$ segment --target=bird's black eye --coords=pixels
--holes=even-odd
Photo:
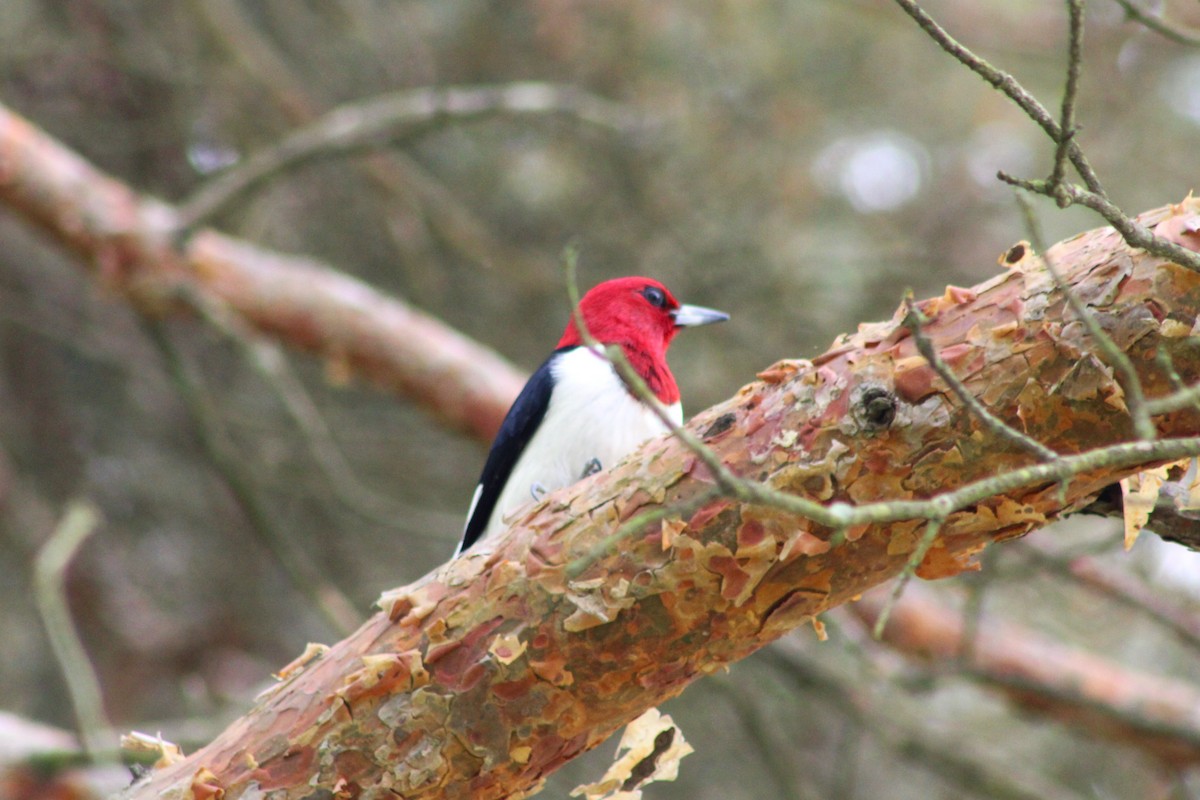
[[[658,308],[665,308],[667,303],[665,292],[660,288],[652,286],[647,286],[642,290],[642,294],[651,305]]]

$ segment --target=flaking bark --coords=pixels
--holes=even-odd
[[[830,547],[832,529],[728,497],[694,504],[714,487],[697,455],[669,436],[649,443],[622,464],[531,506],[492,550],[473,551],[381,600],[382,610],[354,634],[287,678],[209,746],[135,785],[127,797],[306,797],[317,789],[352,798],[387,790],[407,798],[501,798],[532,792],[548,773],[704,674],[716,670],[897,574],[914,551],[926,523],[911,521],[849,528],[844,545]],[[813,362],[780,361],[726,402],[697,415],[688,425],[735,474],[823,502],[863,503],[932,497],[972,481],[1032,464],[1036,456],[978,424],[921,358],[898,318],[860,328]],[[1124,391],[1038,258],[1020,244],[1003,256],[1005,271],[983,284],[922,303],[928,337],[951,368],[992,413],[1062,454],[1078,453],[1132,438]],[[1154,355],[1161,347],[1189,383],[1200,377],[1200,353],[1191,334],[1200,314],[1200,275],[1130,249],[1108,228],[1059,244],[1049,253],[1054,264],[1136,366],[1149,398],[1170,391]],[[990,543],[1019,536],[1088,504],[1103,488],[1138,468],[1129,464],[1082,473],[1065,484],[1031,483],[948,516],[918,574],[943,577],[969,567],[971,555]],[[1141,222],[1196,250],[1200,203],[1191,200],[1142,215]],[[1163,438],[1200,435],[1200,414],[1191,409],[1154,418]],[[663,506],[689,509],[644,527],[621,525],[642,512]]]

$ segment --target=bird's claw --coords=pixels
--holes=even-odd
[[[539,482],[534,482],[530,488],[531,495],[534,501],[540,502],[544,496],[548,493],[548,489],[544,485]]]
[[[580,479],[588,477],[602,470],[601,462],[596,458],[591,458],[585,465],[581,475]]]

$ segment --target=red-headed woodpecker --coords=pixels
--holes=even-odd
[[[668,430],[657,414],[630,392],[603,352],[586,347],[572,318],[552,355],[534,372],[509,411],[492,446],[473,498],[457,555],[476,542],[503,530],[510,514],[524,504],[616,463],[647,439]],[[606,281],[586,292],[578,307],[588,333],[602,345],[620,345],[626,358],[677,422],[683,422],[679,390],[665,359],[668,346],[680,328],[703,325],[729,319],[724,312],[679,303],[661,283],[641,276]]]

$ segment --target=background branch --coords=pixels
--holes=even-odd
[[[1175,43],[1193,47],[1200,47],[1200,38],[1177,28],[1166,23],[1159,17],[1145,11],[1133,0],[1114,0],[1126,13],[1129,19],[1133,20],[1156,33]]]
[[[413,137],[430,129],[496,116],[533,116],[562,115],[624,135],[636,130],[638,122],[628,109],[571,86],[550,83],[526,82],[496,86],[431,88],[405,91],[340,107],[233,166],[198,189],[179,209],[179,224],[184,232],[206,222],[252,189],[284,172],[310,161],[380,147],[404,137]]]
[[[410,268],[438,269],[436,254],[429,251],[442,241],[481,268],[495,267],[512,276],[521,276],[531,267],[543,266],[548,270],[554,266],[538,251],[514,246],[493,231],[489,223],[410,154],[395,149],[370,156],[363,167],[368,180],[389,198],[393,220],[389,226],[393,246]],[[304,80],[294,59],[289,59],[236,0],[196,0],[189,5],[196,17],[209,27],[222,46],[245,67],[246,74],[258,83],[293,125],[314,123],[328,106],[318,96],[312,82]]]
[[[1108,660],[1065,646],[1011,625],[992,621],[979,629],[970,661],[962,665],[961,672],[986,683],[1007,695],[1010,701],[1100,736],[1131,745],[1174,768],[1181,769],[1200,762],[1200,730],[1191,711],[1200,704],[1200,694],[1191,683],[1117,667]],[[951,663],[962,649],[963,625],[960,617],[917,586],[892,606],[891,623],[882,635],[885,642],[913,656],[937,664]],[[889,603],[883,592],[873,592],[848,608],[873,627]]]
[[[15,114],[0,105],[0,200],[88,263],[103,284],[127,296],[143,313],[160,314],[172,308],[180,283],[219,298],[255,328],[330,361],[342,371],[400,393],[419,403],[445,424],[487,440],[493,436],[523,382],[523,375],[492,351],[396,299],[383,296],[365,284],[316,261],[274,253],[208,230],[198,231],[181,251],[172,242],[171,232],[181,227],[173,207],[139,196],[123,184],[102,173]]]
[[[38,605],[50,643],[65,678],[75,711],[80,739],[87,754],[94,759],[114,751],[117,740],[105,714],[101,689],[71,617],[65,589],[65,574],[78,549],[94,531],[100,520],[94,507],[84,502],[76,502],[69,505],[61,521],[39,553],[35,563],[35,578]]]

